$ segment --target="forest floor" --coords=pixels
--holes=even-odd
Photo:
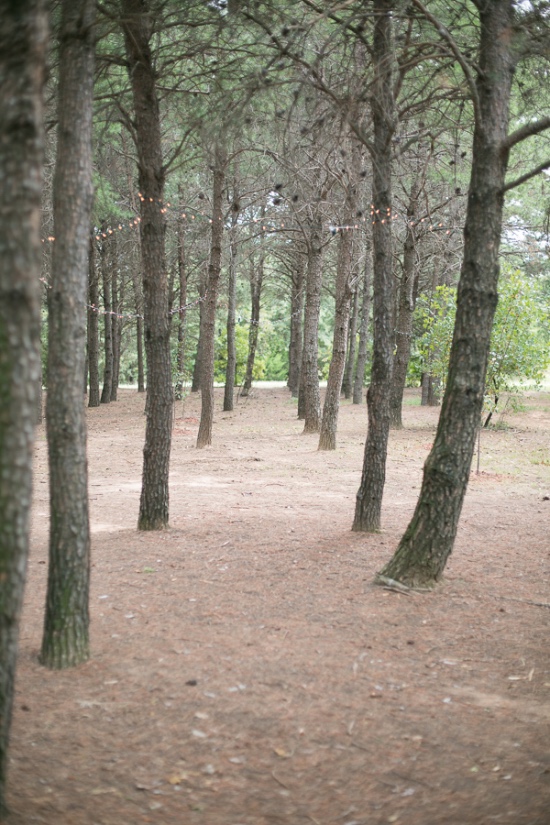
[[[422,465],[432,441],[439,410],[419,407],[416,391],[407,393],[403,431],[391,432],[382,534],[351,533],[355,496],[360,481],[367,409],[342,402],[337,451],[317,452],[317,436],[305,436],[286,389],[257,389],[231,413],[216,412],[213,447],[195,450],[200,400],[191,396],[176,406],[171,467],[170,529],[159,533],[137,533],[144,425],[144,397],[125,389],[117,402],[88,412],[92,534],[91,661],[71,671],[50,672],[38,665],[46,582],[48,514],[45,429],[38,436],[31,554],[22,627],[9,769],[9,825],[134,825],[383,825],[549,825],[550,809],[550,394],[527,395],[522,413],[505,415],[502,428],[481,433],[481,472],[472,474],[454,551],[443,582],[433,593],[402,594],[371,585],[373,576],[390,557],[411,516],[420,487]]]

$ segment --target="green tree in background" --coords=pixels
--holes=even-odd
[[[550,352],[548,346],[549,321],[548,310],[537,282],[527,278],[517,270],[503,276],[499,288],[499,299],[492,331],[485,386],[485,408],[488,412],[483,425],[487,427],[497,409],[503,392],[517,392],[519,383],[526,381],[540,382],[550,363]],[[418,343],[419,353],[423,364],[430,373],[439,379],[444,390],[447,376],[451,345],[456,313],[456,290],[443,286],[437,288],[430,305],[420,306],[419,312],[424,332]]]

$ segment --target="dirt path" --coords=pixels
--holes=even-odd
[[[548,825],[550,821],[550,645],[550,455],[550,395],[529,397],[525,413],[507,419],[509,429],[483,433],[481,472],[470,484],[455,551],[442,586],[432,595],[404,595],[371,586],[372,577],[391,554],[410,517],[419,489],[422,463],[432,442],[437,410],[414,407],[412,394],[405,409],[406,430],[391,434],[383,534],[368,536],[351,533],[354,499],[359,482],[366,423],[366,408],[342,404],[338,450],[318,454],[316,436],[302,436],[294,405],[285,390],[259,390],[232,413],[216,413],[214,447],[196,452],[198,398],[177,406],[171,476],[171,529],[158,535],[136,533],[144,424],[143,397],[125,390],[119,402],[89,412],[90,489],[93,538],[92,632],[93,660],[72,672],[48,672],[37,665],[43,616],[47,547],[47,477],[44,432],[38,442],[32,551],[23,621],[9,783],[10,825],[132,825],[137,822],[164,825],[476,825]]]

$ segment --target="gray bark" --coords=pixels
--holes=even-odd
[[[82,389],[86,342],[86,307],[89,259],[89,234],[93,196],[92,175],[92,117],[95,52],[94,24],[96,0],[62,0],[58,108],[58,137],[54,184],[54,243],[52,261],[52,285],[48,293],[49,308],[47,426],[50,485],[50,530],[48,579],[45,616],[40,661],[49,668],[67,668],[89,659],[89,606],[90,544],[85,404]]]
[[[375,532],[380,529],[382,500],[385,481],[386,462],[390,420],[389,413],[393,352],[393,317],[394,295],[392,249],[392,233],[391,138],[395,128],[395,108],[393,96],[392,68],[394,59],[392,28],[393,0],[374,0],[373,5],[376,16],[373,37],[373,60],[374,76],[372,100],[373,139],[372,160],[373,174],[372,193],[374,208],[373,243],[373,355],[371,381],[367,394],[368,416],[368,430],[365,448],[361,483],[357,496],[353,531]]]
[[[23,0],[17,3],[0,0],[0,179],[0,437],[0,817],[6,814],[5,792],[19,627],[27,565],[32,484],[32,462],[40,361],[40,279],[42,250],[39,235],[40,225],[43,141],[42,89],[44,80],[47,31],[45,10],[41,0]]]

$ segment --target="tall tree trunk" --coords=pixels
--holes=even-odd
[[[304,338],[301,370],[300,393],[303,399],[304,428],[303,433],[317,433],[320,429],[321,417],[318,366],[318,335],[322,279],[321,258],[322,254],[321,239],[321,220],[315,214],[311,220],[308,244],[304,325]],[[300,396],[299,398],[299,413],[300,411]]]
[[[381,525],[381,510],[385,476],[390,419],[389,413],[392,367],[394,290],[393,285],[392,237],[391,138],[395,128],[395,109],[393,95],[392,70],[394,55],[392,36],[392,19],[394,0],[373,0],[375,19],[373,38],[374,77],[372,98],[373,142],[373,177],[372,190],[374,209],[373,242],[374,261],[373,274],[373,354],[371,380],[367,395],[368,415],[368,430],[365,448],[361,483],[357,496],[353,531],[377,532]]]
[[[0,604],[0,816],[6,813],[5,797],[9,739],[13,702],[19,626],[27,564],[32,486],[32,462],[40,361],[40,295],[41,247],[39,235],[41,200],[41,173],[43,149],[42,120],[42,89],[44,78],[46,43],[46,15],[41,0],[22,0],[18,3],[0,0],[0,167],[3,179],[0,195]]]
[[[162,152],[159,106],[156,85],[156,70],[153,65],[150,42],[153,32],[153,10],[148,0],[121,0],[122,17],[129,74],[132,87],[138,157],[141,210],[140,233],[143,271],[145,338],[147,375],[146,431],[138,530],[158,530],[167,526],[169,515],[169,469],[172,426],[173,400],[171,372],[169,293],[165,256],[165,233],[166,225],[163,207],[165,175]]]
[[[177,328],[177,344],[176,367],[177,374],[175,386],[175,398],[180,401],[184,395],[186,340],[187,312],[186,306],[187,300],[187,276],[185,242],[185,231],[184,220],[182,216],[182,193],[180,189],[180,207],[179,212],[177,240],[179,295],[179,306],[177,312],[178,323]]]
[[[111,324],[112,358],[111,401],[116,401],[118,392],[121,353],[120,349],[121,341],[121,320],[119,316],[122,305],[122,285],[119,279],[118,254],[116,236],[112,235],[110,241],[111,275],[111,306],[112,304]]]
[[[347,336],[347,356],[345,365],[341,391],[346,399],[350,399],[352,394],[354,369],[355,371],[357,344],[357,330],[359,315],[359,292],[358,285],[356,285],[351,296],[352,304],[351,316],[348,320],[349,332]]]
[[[62,0],[58,104],[58,140],[53,193],[55,241],[52,260],[52,285],[49,296],[47,427],[50,483],[50,524],[49,565],[44,628],[40,658],[42,664],[51,668],[67,668],[89,659],[89,602],[90,548],[85,405],[82,391],[86,338],[86,306],[89,262],[89,236],[93,195],[92,176],[92,119],[95,46],[94,29],[96,0]]]
[[[88,407],[96,407],[100,405],[99,378],[99,318],[98,314],[99,298],[99,292],[98,273],[96,263],[96,242],[93,233],[90,238],[89,259],[88,294],[88,300],[89,304],[88,311],[87,341],[89,379],[89,386]]]
[[[262,239],[258,265],[256,266],[254,257],[251,258],[251,272],[250,277],[251,299],[251,315],[249,327],[248,348],[247,364],[243,383],[241,391],[241,395],[245,397],[249,394],[252,384],[255,359],[258,341],[260,324],[261,300],[261,292],[263,283],[265,256],[263,248],[263,236]]]
[[[101,404],[108,404],[111,400],[113,369],[112,311],[112,294],[111,267],[112,263],[111,254],[111,237],[103,230],[102,235],[104,236],[101,245],[101,268],[103,292],[104,357],[103,385],[101,396]]]
[[[304,297],[303,293],[304,277],[304,255],[299,251],[296,256],[296,264],[292,275],[291,294],[291,308],[289,354],[289,368],[287,385],[291,392],[292,397],[297,397],[299,389],[303,344],[302,332],[303,326],[303,313]]]
[[[234,394],[236,370],[237,363],[235,334],[236,326],[236,312],[237,260],[237,232],[238,210],[233,210],[229,241],[229,262],[228,293],[227,336],[227,356],[223,411],[232,411],[234,407]],[[238,204],[238,198],[236,186],[234,184],[234,205]]]
[[[480,28],[479,71],[476,87],[473,157],[464,235],[464,255],[458,289],[456,319],[450,357],[448,378],[434,444],[424,466],[423,484],[413,517],[393,557],[378,576],[378,581],[397,580],[409,586],[432,586],[441,576],[453,547],[467,485],[484,396],[485,377],[493,319],[497,302],[498,258],[501,233],[505,175],[508,158],[507,138],[513,65],[514,0],[494,0],[479,6]]]
[[[134,263],[135,251],[135,245],[132,244],[130,255],[132,259],[130,265],[136,317],[136,347],[137,369],[137,389],[139,394],[145,392],[145,376],[143,352],[143,294],[139,271],[139,267]],[[128,185],[128,192],[132,209],[135,215],[138,209],[132,169],[124,131],[121,131],[121,138],[124,163]]]
[[[346,355],[349,324],[350,308],[352,293],[351,281],[352,275],[352,256],[353,236],[352,231],[343,229],[341,232],[338,252],[334,326],[332,354],[324,403],[318,450],[336,450],[336,440],[340,395],[346,362]]]
[[[361,404],[363,390],[365,371],[368,354],[368,341],[370,306],[370,296],[372,276],[372,250],[369,231],[369,235],[365,247],[365,259],[361,306],[361,318],[359,332],[359,342],[353,388],[353,404]]]
[[[198,392],[201,388],[201,367],[206,315],[206,304],[208,288],[208,268],[203,268],[200,279],[199,288],[199,332],[192,379],[191,392]]]
[[[136,316],[136,346],[137,368],[137,389],[138,393],[145,393],[145,369],[143,349],[144,333],[143,302],[143,293],[137,266],[132,267],[132,284],[134,297]]]
[[[211,444],[214,407],[214,369],[216,313],[221,267],[221,257],[223,230],[223,194],[227,161],[226,151],[217,145],[215,152],[213,179],[211,251],[208,273],[208,284],[204,308],[204,323],[200,356],[201,372],[200,386],[201,390],[201,414],[196,446],[202,448]]]
[[[417,242],[415,225],[418,215],[418,202],[421,186],[421,181],[418,176],[412,185],[407,212],[407,223],[403,257],[403,268],[398,293],[398,314],[396,326],[396,345],[394,359],[390,403],[390,423],[393,428],[398,429],[403,428],[402,417],[403,398],[411,350],[414,313],[418,288],[419,267],[417,261]]]

